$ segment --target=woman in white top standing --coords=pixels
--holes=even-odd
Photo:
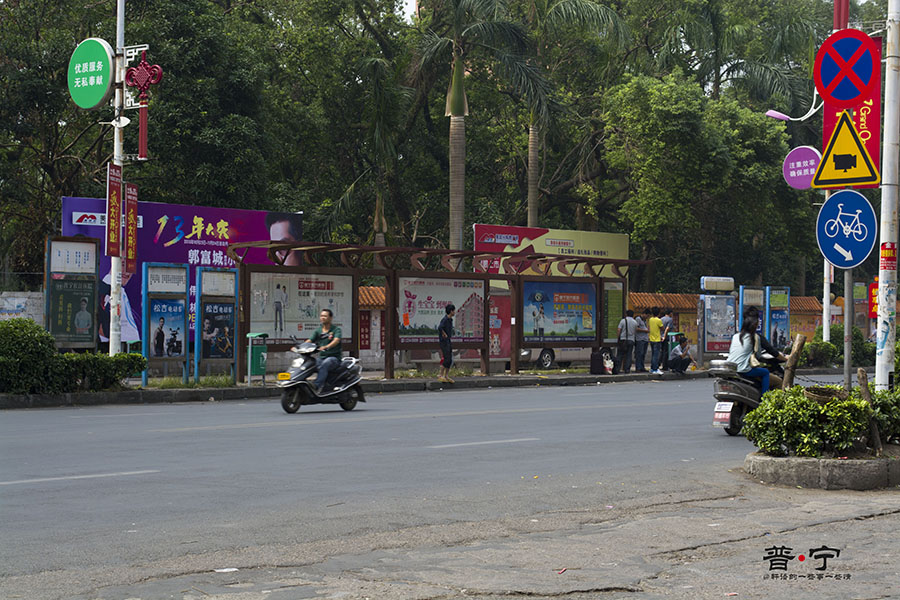
[[[727,361],[737,364],[737,372],[745,377],[760,378],[762,384],[761,389],[764,395],[769,389],[769,370],[762,367],[751,367],[750,358],[757,346],[757,339],[758,317],[748,315],[744,319],[740,331],[733,335]]]

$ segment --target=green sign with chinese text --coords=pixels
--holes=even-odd
[[[112,88],[114,69],[114,54],[110,45],[105,41],[99,38],[88,38],[77,46],[70,59],[68,69],[68,88],[73,101],[82,109],[94,109],[104,104],[109,97]]]

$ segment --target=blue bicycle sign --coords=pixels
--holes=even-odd
[[[847,269],[858,266],[869,256],[876,242],[877,222],[875,213],[871,205],[862,194],[851,190],[842,190],[832,195],[822,207],[819,213],[816,226],[817,242],[824,257],[836,267]]]

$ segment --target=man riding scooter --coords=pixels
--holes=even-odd
[[[337,367],[340,363],[342,353],[341,338],[341,329],[332,323],[333,315],[331,309],[325,308],[320,311],[320,326],[308,341],[317,345],[320,351],[316,358],[317,368],[317,375],[315,386],[319,394],[325,393],[326,382],[330,371]]]

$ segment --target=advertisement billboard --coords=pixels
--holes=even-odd
[[[185,263],[189,265],[190,277],[189,328],[193,331],[195,320],[196,290],[196,267],[235,267],[234,262],[225,254],[229,243],[271,240],[302,239],[302,214],[277,213],[262,211],[143,202],[138,201],[136,273],[142,273],[144,262]],[[84,236],[103,239],[106,225],[106,198],[62,197],[62,231],[65,236]],[[140,275],[133,276],[125,274],[123,278],[122,319],[122,342],[140,341],[142,306]],[[100,260],[100,285],[98,302],[101,312],[99,337],[106,342],[109,329],[110,260],[103,255]],[[250,249],[244,260],[250,263],[271,264],[264,249]],[[285,265],[300,265],[300,253],[292,252],[285,257]]]
[[[474,250],[486,252],[510,252],[539,253],[594,258],[628,259],[629,245],[629,236],[625,234],[568,230],[558,230],[534,227],[525,227],[498,225],[474,224]],[[488,273],[500,273],[500,260],[489,261],[485,260],[482,265]],[[555,265],[550,274],[555,275],[563,275]],[[583,267],[579,266],[573,271],[577,274],[583,273]],[[523,274],[539,274],[529,268]]]
[[[538,343],[569,342],[595,342],[597,337],[597,312],[596,285],[592,282],[525,281],[523,285],[523,321],[524,341]]]
[[[308,339],[320,325],[320,313],[324,308],[332,311],[333,323],[341,328],[343,343],[349,343],[354,337],[352,316],[353,300],[353,280],[352,276],[316,274],[285,274],[265,272],[252,272],[250,276],[251,285],[250,330],[254,333],[268,333],[268,344],[291,343],[291,334],[302,340]]]
[[[777,348],[784,348],[790,341],[790,310],[789,306],[790,288],[777,288],[769,286],[766,289],[766,310],[767,316],[766,333],[771,344]]]
[[[735,332],[735,298],[729,295],[706,295],[701,297],[704,310],[704,353],[728,353],[732,337]]]
[[[96,312],[97,290],[96,277],[91,275],[52,273],[49,280],[49,331],[59,347],[73,347],[90,346],[94,344],[97,329],[96,324]]]
[[[185,341],[188,335],[184,330],[185,304],[183,299],[154,299],[150,300],[149,319],[152,327],[151,332],[150,357],[154,358],[167,357],[185,357]]]
[[[399,277],[399,298],[398,298],[400,317],[399,330],[401,343],[438,343],[438,326],[445,313],[445,307],[452,303],[456,308],[453,342],[484,342],[485,283],[479,280],[460,280],[445,278]]]
[[[231,359],[234,355],[234,337],[235,333],[234,310],[234,303],[204,302],[202,307],[201,354],[202,359]]]

